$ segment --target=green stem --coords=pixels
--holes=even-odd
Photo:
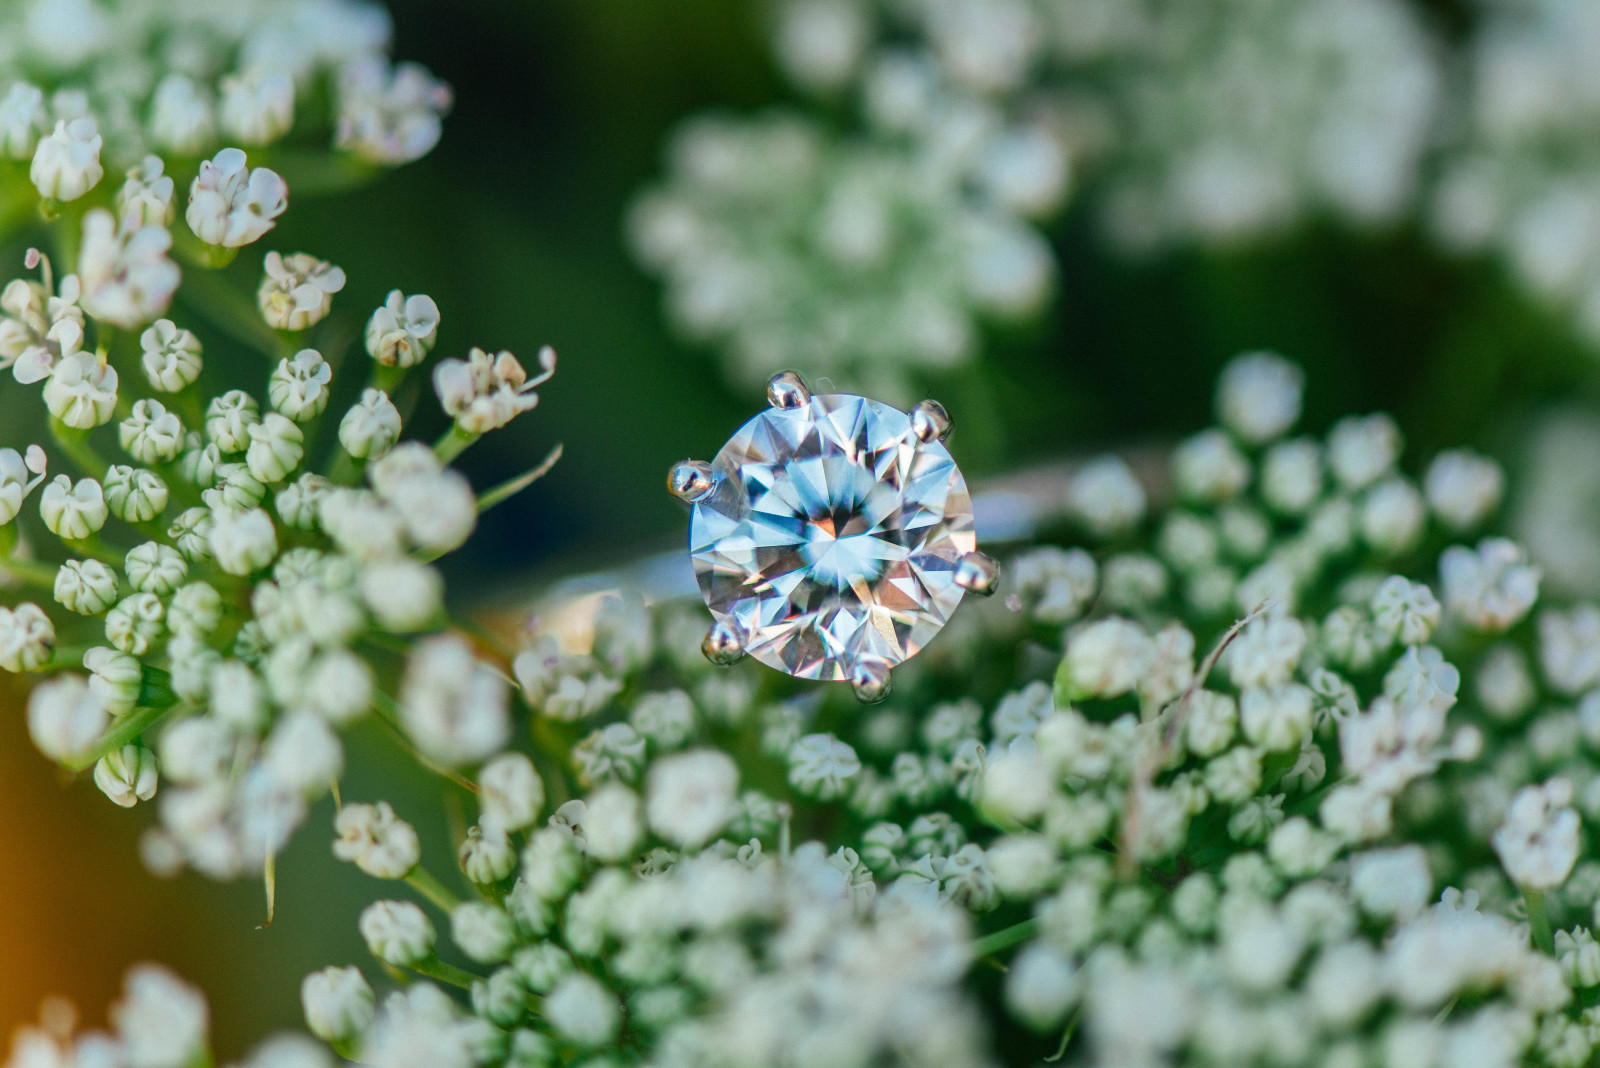
[[[374,693],[373,705],[378,717],[395,735],[405,749],[423,766],[447,779],[468,792],[475,794],[479,792],[478,785],[464,776],[430,759],[417,748],[399,721],[399,710],[397,702],[387,694],[380,691]]]
[[[480,514],[518,493],[549,472],[562,455],[563,447],[559,442],[538,466],[483,493],[477,499],[477,509]]]
[[[480,434],[463,429],[459,424],[453,424],[451,428],[436,441],[433,447],[435,453],[441,462],[447,464],[453,461],[462,452],[481,437]]]
[[[103,757],[118,750],[158,723],[172,710],[173,706],[138,708],[116,721],[98,743],[85,753],[63,762],[66,767],[75,771],[81,771],[91,767]]]
[[[1032,918],[976,939],[972,946],[972,958],[978,960],[1004,950],[1027,940],[1037,932],[1039,925],[1038,918]]]
[[[13,557],[0,558],[0,570],[21,582],[53,590],[57,567],[36,561],[19,560]]]
[[[283,347],[277,334],[266,324],[254,302],[242,294],[214,271],[199,270],[185,273],[180,299],[193,310],[238,341],[256,350],[274,362],[284,357]]]
[[[1523,887],[1523,895],[1530,927],[1533,946],[1548,956],[1554,956],[1554,947],[1553,936],[1543,891]]]
[[[108,462],[99,456],[89,441],[89,431],[71,428],[53,416],[49,418],[49,428],[57,448],[85,475],[98,479],[103,478],[109,466]]]
[[[435,956],[431,956],[426,960],[410,965],[411,969],[423,975],[465,990],[470,990],[479,977],[460,968],[444,963]]]
[[[447,888],[435,877],[419,864],[403,878],[405,882],[420,893],[447,914],[451,914],[460,903],[460,898]]]

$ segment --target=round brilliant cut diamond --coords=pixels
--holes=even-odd
[[[909,415],[887,405],[850,394],[814,395],[798,407],[767,409],[740,428],[714,459],[711,491],[694,505],[690,534],[691,555],[700,589],[713,614],[747,636],[743,650],[768,665],[806,679],[845,680],[856,663],[876,657],[892,666],[914,655],[941,629],[964,595],[955,577],[959,560],[975,549],[971,504],[964,478],[940,441],[919,441]]]

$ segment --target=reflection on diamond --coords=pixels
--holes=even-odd
[[[877,656],[894,665],[914,655],[940,630],[964,595],[953,579],[958,559],[975,549],[970,498],[962,475],[942,443],[917,441],[908,415],[890,406],[848,394],[817,395],[797,409],[765,411],[745,424],[716,455],[714,491],[694,507],[689,542],[697,579],[707,605],[717,617],[730,616],[750,638],[747,651],[763,663],[806,679],[843,680],[859,656]]]

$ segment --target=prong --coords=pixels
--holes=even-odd
[[[713,469],[710,463],[694,460],[685,460],[674,464],[669,473],[667,481],[669,492],[685,502],[693,503],[702,500],[710,494],[713,488]]]
[[[924,443],[943,440],[947,438],[952,428],[952,422],[945,408],[935,400],[925,400],[918,403],[910,411],[912,429],[918,440]]]
[[[739,623],[730,616],[721,616],[711,627],[702,643],[702,651],[709,661],[719,666],[728,666],[740,660],[745,654],[745,647],[748,641],[748,636]]]
[[[806,405],[811,400],[811,392],[803,379],[798,373],[791,371],[784,371],[776,374],[770,379],[767,389],[768,402],[774,407],[781,410],[797,409]]]
[[[888,696],[892,685],[891,666],[886,660],[873,656],[863,656],[851,666],[849,680],[856,697],[864,704],[871,704],[880,702]]]
[[[978,595],[989,596],[997,590],[1000,571],[1000,565],[994,558],[980,551],[973,551],[965,555],[958,561],[954,575],[955,584]]]

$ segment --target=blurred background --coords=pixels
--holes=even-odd
[[[740,115],[795,99],[768,46],[771,8],[745,0],[676,0],[668,5],[609,0],[397,0],[394,55],[423,63],[455,88],[455,106],[435,153],[353,194],[296,199],[267,246],[309,252],[343,266],[351,282],[334,304],[357,325],[391,287],[433,295],[443,312],[438,352],[507,348],[527,358],[548,342],[562,357],[537,411],[467,453],[461,465],[480,488],[525,470],[559,440],[566,454],[551,476],[486,517],[469,548],[448,561],[452,595],[467,606],[514,582],[518,589],[682,538],[685,517],[661,486],[668,464],[687,455],[708,457],[762,401],[758,390],[727,385],[715,349],[678,340],[662,313],[662,289],[630,256],[624,221],[635,194],[661,177],[670,133],[684,117],[712,109]],[[1047,230],[1058,266],[1057,299],[1036,322],[986,332],[981,360],[917,379],[951,408],[959,427],[953,449],[971,478],[1083,450],[1166,442],[1206,425],[1215,371],[1237,351],[1271,347],[1303,363],[1309,378],[1307,429],[1320,430],[1340,414],[1385,409],[1404,427],[1412,467],[1445,445],[1473,444],[1517,465],[1557,404],[1581,463],[1600,364],[1564,314],[1531,296],[1492,257],[1448,257],[1413,218],[1358,230],[1318,215],[1241,245],[1182,243],[1132,257],[1110,250],[1096,221],[1100,192],[1089,181]],[[139,868],[136,831],[151,813],[111,807],[85,777],[67,783],[28,742],[15,690],[0,717],[0,958],[0,1034],[33,1015],[46,993],[67,993],[97,1022],[127,963],[156,958],[207,989],[221,1058],[235,1057],[264,1032],[299,1022],[298,979],[316,966],[365,960],[354,918],[374,889],[365,875],[329,859],[332,807],[326,800],[279,863],[277,920],[267,929],[260,885],[213,885],[192,874],[160,882]],[[396,785],[388,740],[358,730],[349,743],[345,797],[386,797],[407,815],[438,810],[433,785],[418,779]],[[1478,10],[1462,2],[1415,5],[1444,42],[1471,32]],[[0,250],[0,263],[19,264],[26,234]],[[424,841],[448,839],[448,828],[422,826]]]

